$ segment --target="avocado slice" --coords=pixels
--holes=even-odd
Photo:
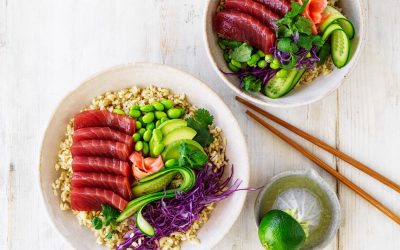
[[[180,155],[179,153],[179,149],[180,145],[184,143],[187,144],[188,147],[193,150],[199,150],[205,153],[203,147],[197,142],[193,140],[187,139],[181,139],[183,140],[178,140],[173,142],[167,146],[162,154],[163,160],[166,161],[170,159],[174,159],[178,160]]]
[[[185,139],[192,139],[196,136],[197,132],[193,129],[189,127],[180,127],[176,128],[165,135],[163,141],[164,146],[167,146],[173,142],[178,140]]]
[[[165,135],[175,129],[181,127],[187,127],[187,123],[185,120],[181,119],[171,119],[173,120],[169,120],[163,123],[158,127],[164,135]]]

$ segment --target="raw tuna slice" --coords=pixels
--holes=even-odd
[[[129,182],[127,177],[109,174],[100,173],[96,173],[74,172],[72,178],[71,184],[73,188],[78,187],[85,187],[102,188],[110,190],[124,198],[126,200],[132,200],[132,194]]]
[[[72,163],[72,168],[74,172],[86,172],[105,173],[117,175],[121,175],[129,178],[129,180],[132,176],[131,172],[131,168],[128,162],[122,161],[115,159],[106,158],[102,157],[94,157],[78,156],[74,156]]]
[[[92,127],[109,127],[120,131],[129,135],[133,135],[135,131],[135,121],[131,118],[127,116],[118,114],[105,110],[91,110],[85,111],[80,113],[75,116],[74,121],[74,130],[77,130],[81,128]]]
[[[278,28],[276,24],[276,23],[281,17],[277,14],[275,13],[264,5],[260,3],[253,0],[227,0],[225,3],[225,7],[228,9],[234,9],[239,11],[250,15],[258,19],[270,28],[274,30]]]
[[[132,137],[124,133],[112,129],[108,127],[89,127],[87,128],[82,128],[74,131],[73,140],[73,142],[77,142],[85,140],[107,140],[119,142],[126,144],[131,150],[133,146],[133,141]]]
[[[214,27],[217,33],[221,34],[223,36],[231,39],[249,43],[251,45],[261,50],[266,54],[270,54],[270,49],[273,47],[275,39],[275,33],[265,25],[263,24],[257,19],[249,15],[235,10],[227,9],[217,13],[214,20]]]
[[[273,11],[278,14],[282,17],[291,9],[291,5],[290,1],[284,0],[256,0],[261,3],[262,3],[267,7]]]
[[[127,201],[112,191],[106,189],[96,188],[73,188],[70,195],[71,201],[71,209],[78,211],[101,211],[101,204],[107,204],[121,211],[126,207]]]
[[[72,144],[71,151],[73,157],[78,156],[100,156],[105,157],[116,158],[123,161],[127,161],[129,157],[130,153],[130,149],[126,144],[118,142],[103,140],[83,140],[85,141],[80,141]]]

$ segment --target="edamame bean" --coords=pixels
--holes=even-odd
[[[280,70],[276,73],[276,76],[279,78],[284,78],[288,75],[288,71],[286,69],[282,69]]]
[[[138,110],[131,109],[129,113],[129,117],[130,116],[134,118],[137,118],[141,116],[141,112]]]
[[[164,117],[162,118],[161,118],[160,122],[161,120],[161,124],[169,120],[169,118],[168,117]]]
[[[185,113],[185,109],[183,108],[179,108],[180,112],[181,112],[180,117],[182,117]]]
[[[231,64],[232,64],[236,67],[240,69],[241,67],[242,69],[242,67],[241,63],[233,59],[231,60]]]
[[[140,121],[136,121],[135,123],[136,127],[136,129],[138,129],[142,128],[142,123]]]
[[[121,115],[125,115],[125,112],[123,110],[119,109],[113,109],[113,113],[120,114]]]
[[[267,63],[271,63],[272,62],[274,58],[272,54],[269,54],[265,55],[265,60]]]
[[[272,69],[277,69],[281,66],[280,65],[279,61],[275,58],[274,59],[271,63],[270,66]]]
[[[265,53],[261,50],[258,50],[257,53],[260,57],[265,57]]]
[[[153,132],[153,137],[155,141],[160,142],[162,141],[163,137],[163,135],[160,129],[155,129],[151,132]]]
[[[163,111],[164,110],[164,106],[159,102],[153,102],[152,105],[153,106],[155,110],[159,111]]]
[[[147,142],[143,142],[143,147],[142,152],[145,156],[146,155],[149,153],[149,144]]]
[[[151,105],[143,105],[145,106],[141,106],[140,109],[142,112],[150,112],[154,111],[154,107]]]
[[[135,135],[134,133],[132,137],[134,141],[135,142],[136,142],[140,141],[141,137],[140,133],[135,133]]]
[[[156,125],[155,123],[156,128],[159,127],[160,123],[161,125],[161,120],[157,120]]]
[[[145,132],[147,130],[145,128],[141,128],[138,132],[142,137]]]
[[[241,69],[239,68],[238,68],[230,62],[228,65],[228,68],[233,72],[237,72]]]
[[[181,115],[181,110],[177,108],[172,108],[167,111],[168,115],[168,117],[172,119],[176,119],[180,117]]]
[[[152,131],[150,130],[146,130],[144,134],[143,135],[143,140],[147,142],[150,141],[152,133]]]
[[[161,119],[164,117],[167,117],[167,114],[165,112],[161,111],[156,111],[155,114],[156,119],[160,120]]]
[[[260,60],[259,62],[258,60],[257,66],[260,68],[265,68],[267,66],[267,62],[264,60]]]
[[[135,151],[141,151],[143,148],[143,142],[142,141],[138,141],[137,143],[136,141],[135,147]]]
[[[152,130],[156,127],[155,126],[154,122],[150,122],[152,123],[149,123],[146,125],[146,129],[148,130]]]
[[[166,161],[165,164],[166,167],[172,167],[178,164],[177,160],[173,159],[170,159]]]
[[[151,123],[154,119],[154,113],[152,112],[148,112],[150,113],[145,114],[142,119],[144,123]]]
[[[260,58],[261,57],[257,54],[253,54],[249,60],[248,59],[247,64],[251,67],[255,66],[259,60]]]
[[[163,104],[164,105],[165,109],[169,109],[173,107],[173,102],[170,100],[164,99],[160,101],[162,105]]]
[[[164,148],[164,144],[160,143],[156,145],[153,150],[154,155],[157,156],[161,154],[163,152]]]
[[[222,40],[220,39],[218,42],[219,47],[223,50],[227,49],[226,48],[226,46],[224,45]]]
[[[130,110],[140,110],[140,107],[138,105],[134,105],[130,107]]]

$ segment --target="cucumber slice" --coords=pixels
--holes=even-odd
[[[287,71],[289,71],[286,77],[280,78],[279,77],[275,76],[268,82],[264,88],[264,94],[268,97],[274,99],[278,98],[288,93],[293,85],[293,82],[296,77],[298,70],[294,68]]]
[[[327,28],[332,24],[336,22],[340,25],[347,35],[348,35],[349,39],[353,38],[355,34],[354,26],[353,25],[344,15],[334,8],[330,6],[327,6],[324,11],[322,15],[327,17],[324,22],[320,25],[320,30],[324,33]]]
[[[322,38],[325,42],[335,30],[343,30],[341,26],[338,24],[334,23],[330,25],[329,25],[325,31],[324,32]]]
[[[151,181],[149,181],[135,185],[132,189],[132,194],[133,192],[134,197],[139,197],[144,195],[153,193],[164,190],[164,188],[168,186],[174,178],[176,174],[175,172],[170,172],[172,173],[167,173],[163,175],[159,178],[157,178]]]
[[[345,66],[348,62],[350,53],[350,42],[346,34],[343,30],[337,30],[332,33],[331,40],[331,50],[332,58],[333,62],[337,68],[341,68]]]
[[[351,21],[345,18],[340,18],[342,19],[338,19],[337,22],[342,28],[349,38],[349,40],[351,40],[353,39],[355,35],[355,31],[354,26]]]
[[[154,236],[155,235],[155,231],[153,226],[143,217],[142,212],[142,211],[145,206],[142,206],[137,213],[136,218],[136,225],[141,232],[146,235],[150,237]]]

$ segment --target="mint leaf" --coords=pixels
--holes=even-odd
[[[243,86],[244,90],[252,92],[257,92],[261,91],[261,86],[262,82],[261,79],[258,78],[254,76],[247,76],[243,78]]]
[[[299,32],[307,35],[311,35],[312,31],[312,21],[307,18],[303,16],[300,16],[296,18],[295,24],[294,24],[296,28]]]
[[[107,226],[111,224],[115,224],[116,223],[115,219],[119,216],[119,212],[117,210],[110,206],[106,204],[103,204],[102,207],[102,212],[105,218],[105,223],[103,223]]]
[[[281,38],[278,43],[277,46],[278,50],[288,53],[296,53],[298,50],[298,46],[293,42],[291,38]]]
[[[95,229],[98,230],[102,228],[103,227],[103,223],[101,219],[98,217],[93,217],[91,221],[92,224]]]
[[[242,45],[234,49],[232,53],[232,59],[237,61],[240,62],[247,62],[251,57],[252,50],[253,48],[249,45],[245,43],[242,44]]]

